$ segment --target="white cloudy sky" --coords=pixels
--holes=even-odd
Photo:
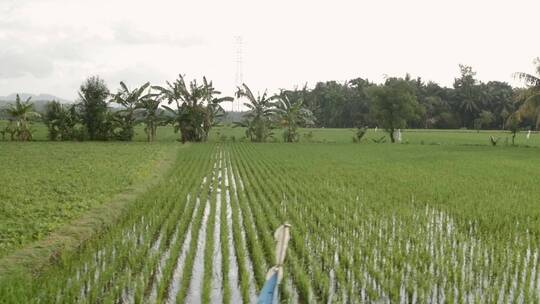
[[[540,40],[538,35],[540,4],[539,0],[428,0],[316,1],[312,0],[232,1],[159,0],[151,1],[120,0],[0,0],[0,96],[16,92],[49,93],[68,99],[76,99],[79,84],[89,75],[100,74],[114,91],[121,79],[131,86],[137,86],[147,81],[157,84],[174,79],[178,73],[186,74],[188,78],[207,76],[225,93],[232,93],[235,85],[234,36],[243,36],[244,81],[256,90],[289,88],[307,83],[312,85],[321,80],[344,80],[361,77],[380,82],[385,75],[402,76],[407,72],[449,86],[457,74],[459,63],[472,65],[481,80],[501,80],[517,84],[510,75],[516,71],[533,71],[532,59],[540,55]]]

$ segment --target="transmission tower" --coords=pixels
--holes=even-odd
[[[243,43],[242,36],[235,36],[234,39],[235,46],[235,50],[234,61],[236,65],[235,84],[235,89],[236,91],[236,87],[240,87],[243,83],[243,70],[242,63],[243,65],[242,53]],[[237,97],[233,103],[233,111],[240,111],[241,108],[240,103],[241,103],[239,98],[238,99]]]

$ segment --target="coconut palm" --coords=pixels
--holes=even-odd
[[[528,89],[524,91],[523,97],[525,101],[519,110],[521,114],[525,117],[529,117],[535,119],[537,129],[540,125],[540,57],[533,60],[536,65],[536,72],[537,76],[531,74],[520,72],[515,73],[514,76],[525,83],[527,85]]]
[[[455,96],[458,101],[458,106],[462,116],[462,122],[464,126],[471,127],[475,116],[479,110],[481,93],[477,80],[475,78],[476,73],[472,69],[472,67],[460,64],[459,66],[461,75],[454,80],[454,88]]]
[[[469,113],[473,113],[479,109],[479,107],[476,100],[475,100],[471,98],[464,98],[460,103],[460,107],[463,111],[464,112]]]
[[[15,138],[20,141],[28,141],[32,140],[32,130],[30,124],[31,119],[36,118],[40,116],[40,114],[34,111],[34,107],[32,103],[30,103],[31,97],[29,97],[26,101],[22,102],[18,93],[14,104],[9,104],[7,108],[3,111],[9,116],[10,124],[7,129],[11,130],[11,139],[14,140]]]
[[[158,86],[152,87],[159,91],[160,98],[167,101],[169,105],[176,104],[176,109],[167,106],[163,106],[169,113],[176,132],[181,131],[181,142],[192,141],[198,142],[207,140],[210,129],[215,123],[216,113],[220,108],[219,103],[226,101],[232,101],[232,97],[225,97],[217,98],[222,93],[214,89],[212,82],[208,82],[204,76],[202,84],[198,84],[196,80],[191,81],[188,87],[182,74],[174,83],[167,82],[167,87],[162,87]]]
[[[520,80],[524,81],[526,85],[540,89],[540,57],[539,57],[534,60],[534,62],[537,66],[536,67],[536,72],[538,76],[522,72],[518,72],[513,75]]]
[[[303,98],[298,98],[291,100],[287,95],[285,91],[277,97],[276,112],[279,124],[285,129],[283,135],[285,142],[296,142],[299,138],[297,130],[300,125],[314,125],[314,117],[312,112],[303,106]]]
[[[137,104],[149,97],[145,94],[145,91],[150,85],[149,81],[139,88],[132,89],[130,91],[124,82],[120,82],[121,89],[116,94],[112,96],[112,102],[122,105],[123,109],[117,112],[117,119],[119,122],[122,129],[118,135],[119,139],[124,140],[132,140],[134,133],[134,128],[136,121],[135,111]]]
[[[248,113],[244,116],[244,121],[235,123],[235,126],[246,127],[246,136],[250,138],[251,141],[258,142],[265,142],[272,134],[272,118],[276,111],[273,100],[277,98],[276,96],[269,97],[266,91],[261,95],[255,96],[247,85],[243,83],[242,87],[238,87],[236,94],[237,98],[245,97],[248,101],[243,104],[249,109]]]

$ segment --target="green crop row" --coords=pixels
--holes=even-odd
[[[540,213],[534,198],[540,194],[536,181],[540,174],[530,165],[537,156],[535,149],[492,149],[488,147],[474,147],[350,145],[273,144],[222,143],[194,145],[180,152],[174,169],[164,181],[140,197],[118,225],[88,243],[81,251],[61,260],[59,265],[30,284],[18,279],[0,288],[8,301],[26,299],[30,302],[135,303],[236,302],[252,303],[266,279],[266,272],[275,262],[274,230],[286,221],[292,225],[280,296],[283,303],[350,303],[391,302],[478,303],[539,302],[540,286]]]

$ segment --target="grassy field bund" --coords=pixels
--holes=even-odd
[[[274,258],[273,230],[286,221],[292,225],[292,235],[286,262],[282,299],[284,303],[427,303],[538,303],[540,299],[540,193],[540,134],[519,133],[512,147],[509,132],[453,130],[404,130],[402,144],[377,144],[371,141],[384,135],[382,131],[370,130],[362,143],[352,143],[353,129],[302,129],[300,144],[270,143],[254,144],[243,141],[243,129],[221,127],[213,129],[209,143],[181,145],[170,128],[160,128],[156,143],[0,142],[1,183],[0,244],[4,258],[0,259],[0,299],[7,303],[246,303],[253,301]],[[94,219],[89,233],[73,232],[74,224],[89,218]],[[50,262],[36,273],[27,270],[38,256],[46,256]],[[52,262],[50,251],[39,251],[52,236],[57,240]],[[63,250],[62,235],[80,241]],[[489,136],[502,138],[496,147],[490,145]],[[115,204],[129,189],[139,189]],[[36,140],[45,140],[45,132],[37,131]],[[142,130],[138,129],[137,141],[144,140]]]

